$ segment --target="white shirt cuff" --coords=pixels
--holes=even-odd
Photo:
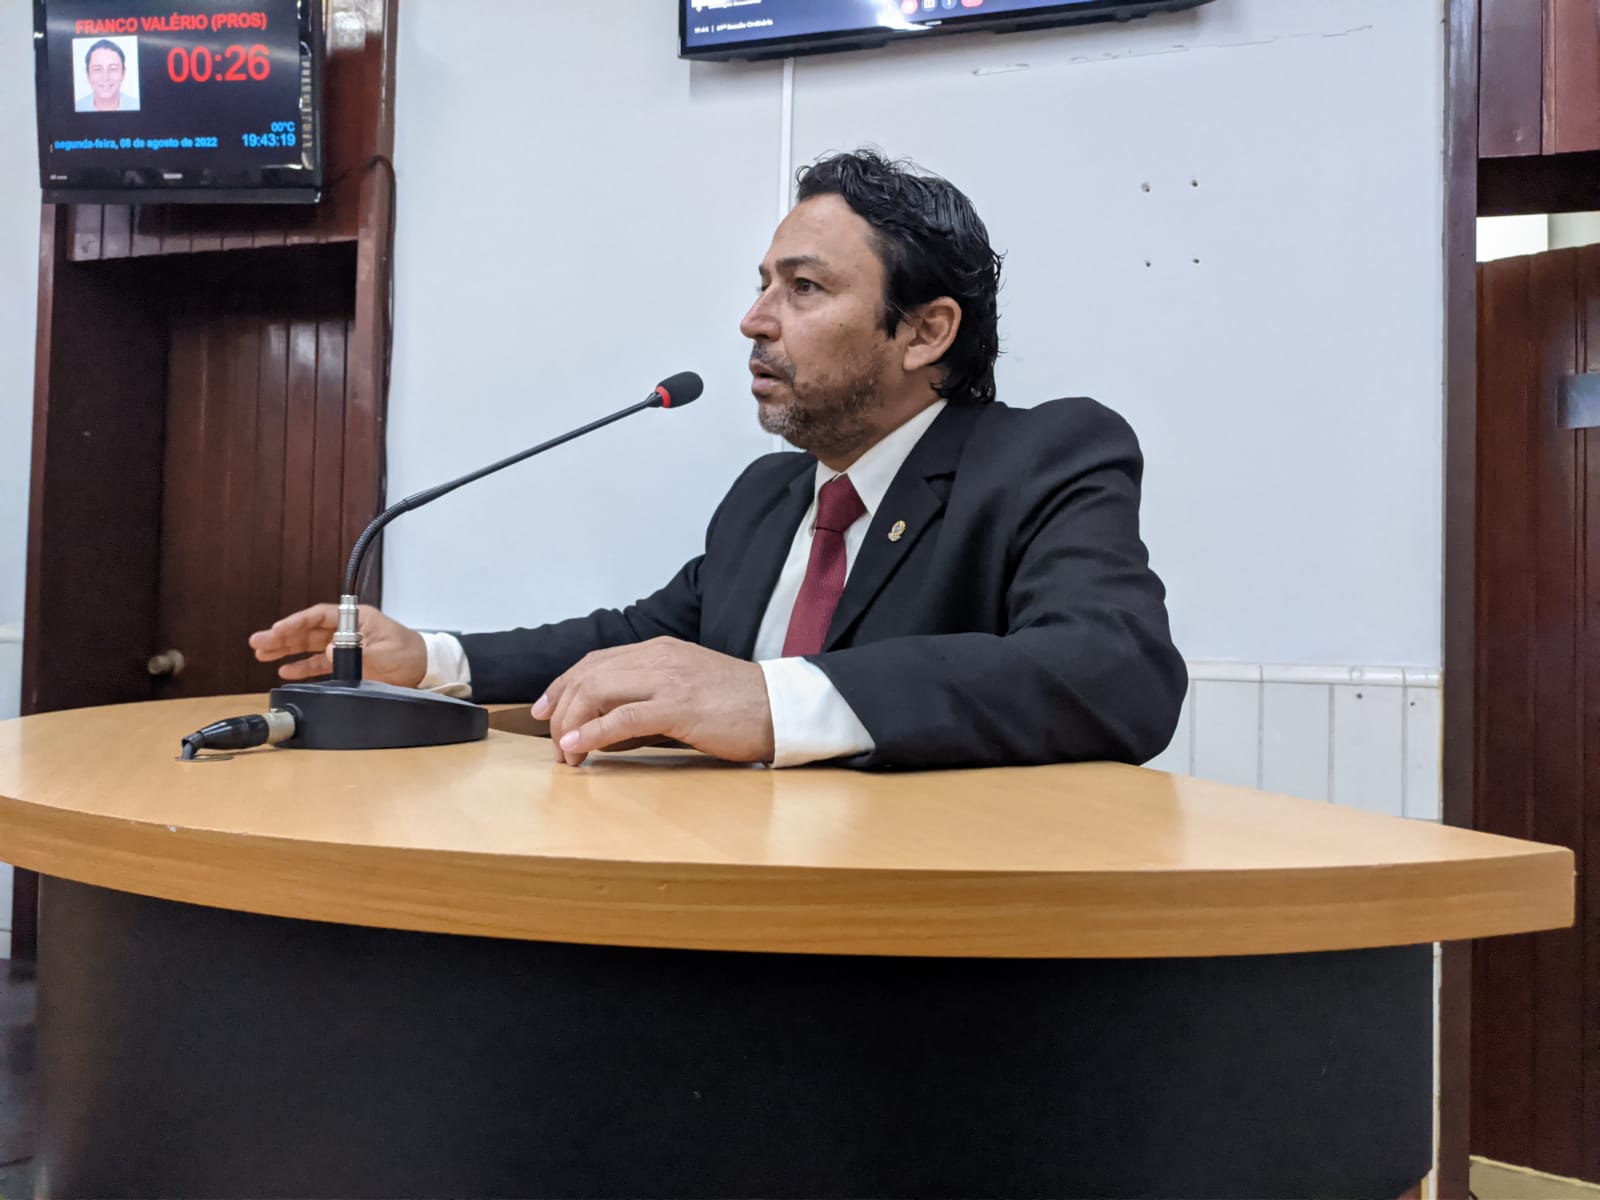
[[[459,639],[449,633],[421,632],[427,653],[426,672],[418,687],[425,690],[433,690],[461,698],[471,698],[471,677],[470,666]]]
[[[788,767],[870,751],[876,743],[822,669],[802,657],[759,661],[765,677],[774,736],[774,767]]]

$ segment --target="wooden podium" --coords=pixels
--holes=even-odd
[[[599,757],[579,770],[554,766],[548,742],[515,732],[522,710],[501,712],[487,742],[445,748],[348,754],[258,750],[223,761],[177,762],[179,737],[217,717],[260,708],[260,696],[79,709],[0,723],[0,858],[43,873],[40,990],[42,1196],[996,1197],[1396,1197],[1428,1172],[1432,1145],[1432,942],[1561,927],[1573,919],[1573,858],[1570,851],[1111,765],[870,775],[820,767],[776,772],[661,751]]]

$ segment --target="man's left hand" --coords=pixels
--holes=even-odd
[[[759,665],[672,638],[658,638],[642,643],[592,652],[554,682],[531,710],[535,719],[548,719],[558,761],[577,766],[595,751],[669,738],[731,762],[770,762],[774,755],[774,736],[764,674]]]

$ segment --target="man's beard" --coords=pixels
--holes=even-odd
[[[873,426],[871,418],[877,402],[877,388],[869,364],[844,364],[840,375],[801,384],[794,381],[792,370],[763,355],[758,344],[751,360],[780,373],[789,391],[788,397],[777,397],[758,405],[758,418],[762,429],[785,439],[789,443],[820,458],[842,457],[859,449],[870,437]]]

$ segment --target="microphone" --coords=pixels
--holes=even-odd
[[[662,380],[645,399],[597,420],[450,481],[408,496],[383,510],[362,532],[351,552],[340,599],[338,626],[332,640],[332,679],[280,685],[269,693],[269,713],[223,720],[189,735],[182,740],[182,758],[192,760],[200,749],[245,749],[271,742],[289,748],[332,749],[397,748],[449,744],[484,739],[488,729],[488,711],[469,701],[362,679],[362,648],[356,590],[363,560],[374,539],[394,518],[444,497],[450,492],[646,409],[680,409],[701,396],[704,385],[700,375],[686,370]]]

